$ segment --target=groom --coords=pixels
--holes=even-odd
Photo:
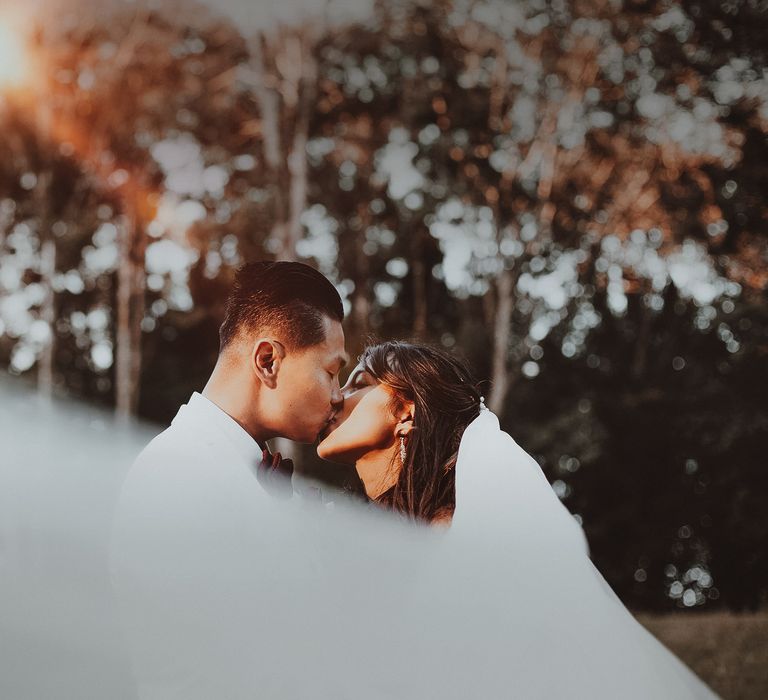
[[[283,528],[293,527],[292,513],[301,504],[280,505],[265,492],[264,484],[279,482],[290,494],[290,483],[272,477],[280,457],[273,461],[264,441],[280,436],[300,442],[313,442],[343,404],[338,374],[347,360],[342,329],[343,307],[337,290],[322,274],[304,264],[292,262],[253,262],[238,269],[220,332],[220,352],[215,368],[201,393],[195,392],[166,429],[143,450],[128,472],[117,503],[109,554],[113,588],[139,698],[193,698],[240,697],[239,693],[220,685],[237,674],[213,673],[252,645],[261,623],[248,617],[257,612],[262,622],[271,614],[285,614],[273,605],[239,608],[237,602],[249,601],[247,580],[275,577],[276,590],[293,585],[298,578],[285,568],[296,562],[275,551],[270,529],[261,525],[269,516]]]
[[[110,547],[110,576],[140,698],[240,697],[218,685],[227,674],[211,675],[214,661],[225,648],[235,664],[239,650],[249,648],[260,623],[248,617],[255,610],[262,616],[283,614],[272,606],[241,608],[234,602],[217,604],[221,596],[241,589],[254,574],[274,577],[280,590],[298,579],[284,568],[293,562],[274,552],[270,531],[261,525],[270,512],[289,529],[292,525],[291,512],[301,504],[284,507],[265,493],[264,483],[282,480],[261,478],[278,464],[265,449],[265,441],[278,436],[305,443],[313,442],[343,404],[339,381],[340,370],[347,361],[342,327],[343,307],[338,292],[324,276],[306,265],[292,262],[254,262],[238,270],[220,331],[220,355],[205,388],[183,405],[169,427],[149,443],[129,470],[118,499]],[[249,601],[248,596],[235,595],[234,601]]]

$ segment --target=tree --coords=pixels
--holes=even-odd
[[[116,360],[115,374],[117,414],[125,418],[136,413],[138,407],[142,356],[142,325],[145,321],[147,288],[146,255],[154,237],[165,234],[157,217],[167,183],[163,182],[163,171],[153,153],[153,146],[170,132],[193,131],[196,123],[203,137],[215,142],[218,134],[210,135],[210,114],[197,114],[188,107],[202,105],[207,86],[219,80],[218,91],[232,87],[231,81],[220,82],[221,74],[232,69],[243,50],[242,43],[231,46],[221,38],[232,39],[233,33],[219,24],[202,23],[217,49],[205,54],[206,45],[194,23],[205,15],[188,13],[183,27],[168,15],[143,4],[132,11],[114,11],[108,24],[101,22],[97,15],[84,12],[76,26],[52,30],[43,37],[47,61],[61,84],[52,86],[70,106],[70,113],[56,125],[56,137],[66,142],[86,168],[118,194],[122,216],[118,219],[120,253],[116,276],[115,331]],[[218,182],[205,185],[215,191],[222,190],[228,176],[222,168],[205,170],[201,176]],[[208,112],[227,108],[218,98]]]

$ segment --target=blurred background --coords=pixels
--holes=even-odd
[[[759,610],[768,599],[768,401],[768,206],[768,2],[764,0],[443,1],[285,0],[281,2],[137,0],[85,1],[0,1],[0,361],[5,381],[43,397],[75,397],[113,410],[121,423],[142,419],[163,427],[207,377],[216,359],[223,303],[237,265],[255,259],[304,260],[335,282],[345,302],[348,348],[354,357],[370,338],[418,338],[455,351],[470,361],[502,426],[538,459],[558,496],[584,525],[596,564],[626,603],[725,696],[745,697],[768,678],[768,616]],[[319,464],[306,449],[297,455],[302,472],[347,488],[353,476]]]

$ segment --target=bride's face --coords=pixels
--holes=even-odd
[[[386,386],[380,383],[363,367],[359,365],[354,368],[342,391],[344,402],[342,410],[338,412],[326,431],[325,436],[317,447],[317,453],[321,458],[344,464],[353,464],[363,456],[375,451],[386,451],[394,449],[398,421],[392,410],[393,391]]]

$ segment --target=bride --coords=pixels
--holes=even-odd
[[[455,506],[455,468],[459,446],[465,429],[479,416],[482,400],[469,373],[463,365],[449,355],[428,347],[395,342],[368,347],[353,370],[342,392],[344,399],[343,410],[334,417],[317,449],[319,456],[327,460],[355,465],[369,499],[410,517],[436,524],[450,524]]]
[[[590,561],[582,529],[558,499],[535,461],[501,428],[495,415],[487,409],[467,367],[448,353],[422,344],[387,342],[366,348],[343,389],[344,406],[318,442],[317,453],[323,459],[355,466],[370,500],[405,517],[445,529],[446,544],[435,556],[429,590],[418,592],[420,624],[432,629],[430,653],[418,658],[436,660],[444,687],[457,696],[483,688],[487,697],[568,697],[677,698],[712,698],[716,695],[633,618]],[[482,650],[463,647],[462,640],[482,639]],[[435,638],[447,637],[444,649],[435,649]],[[490,600],[496,601],[492,617],[488,618]],[[470,677],[459,669],[474,669]]]

